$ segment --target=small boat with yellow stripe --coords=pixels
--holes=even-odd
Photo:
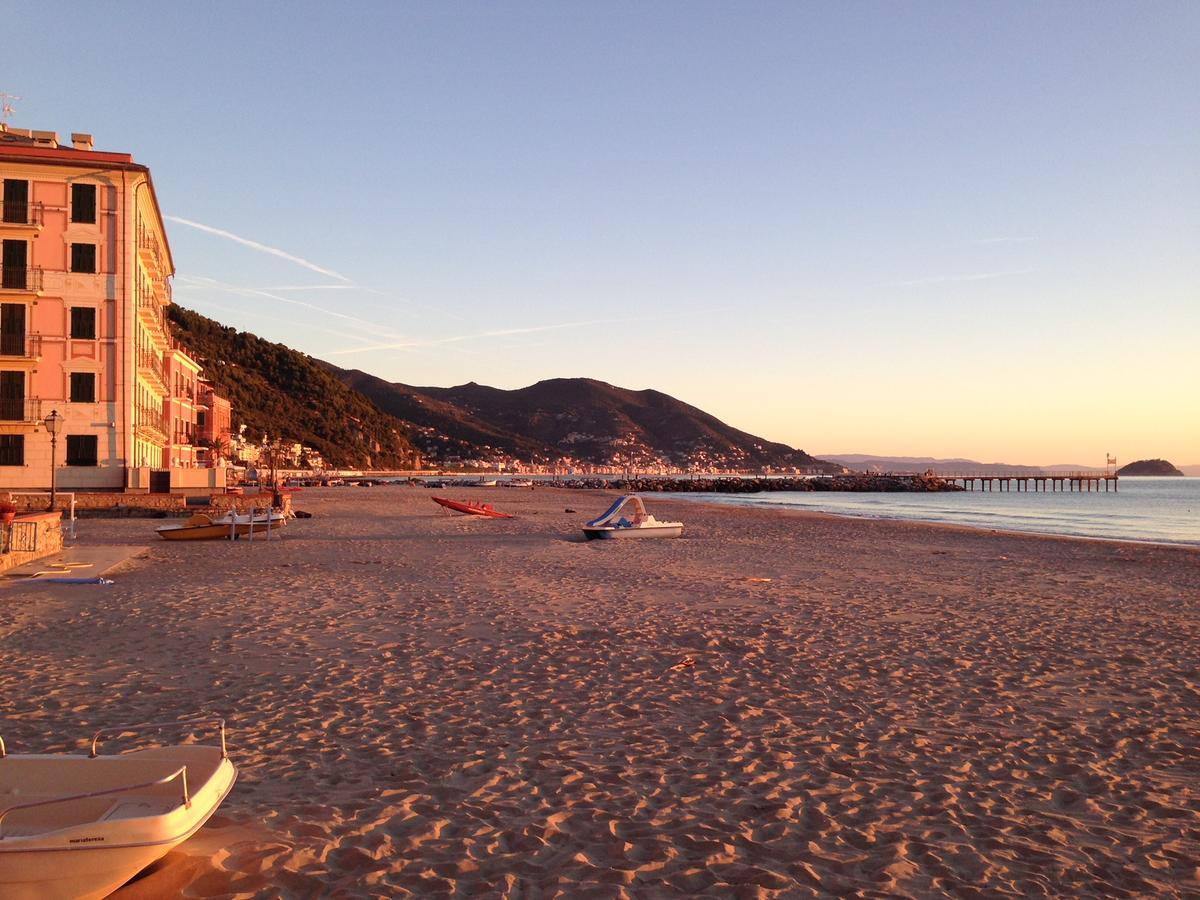
[[[205,514],[195,514],[183,522],[158,527],[156,531],[161,538],[172,541],[218,540],[234,540],[249,536],[265,535],[283,528],[287,518],[281,510],[255,510],[243,514],[232,511],[216,519]]]

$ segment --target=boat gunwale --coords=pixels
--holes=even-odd
[[[196,797],[210,785],[224,766],[228,765],[232,773],[227,786],[206,814],[180,835],[157,840],[126,843],[90,843],[85,845],[36,847],[32,846],[20,846],[20,842],[41,841],[74,829],[94,827],[96,822],[78,823],[54,830],[27,835],[0,836],[0,853],[41,853],[71,851],[131,849],[181,843],[203,827],[232,791],[238,777],[238,770],[227,757],[223,757],[212,775],[196,793],[192,794],[192,806]],[[155,815],[132,817],[121,821],[132,821],[150,819],[164,819],[181,810],[191,808],[181,803],[166,812]],[[9,757],[19,759],[23,756],[34,758],[60,758],[60,754],[23,754]],[[66,797],[62,802],[70,802]]]

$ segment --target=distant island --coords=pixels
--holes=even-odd
[[[1141,460],[1130,463],[1117,470],[1117,476],[1181,476],[1185,474],[1168,461],[1161,459],[1152,459],[1150,460]]]

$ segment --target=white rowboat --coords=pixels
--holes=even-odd
[[[45,754],[6,754],[0,739],[0,896],[8,900],[88,900],[105,897],[196,832],[211,816],[233,787],[237,773],[226,754],[224,720],[207,719],[117,727],[107,731],[117,734],[151,727],[217,725],[220,731],[220,747],[193,744],[148,748],[118,755],[100,756],[95,751],[103,731],[93,738],[91,755]]]

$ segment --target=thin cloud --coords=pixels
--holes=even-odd
[[[219,311],[236,317],[253,319],[278,324],[278,316],[249,309],[244,305],[239,308],[230,307],[205,298],[204,303],[205,309]],[[357,341],[369,341],[371,338],[335,330],[322,325],[312,324],[300,321],[294,321],[289,324],[295,327],[317,332],[326,337],[331,336]],[[181,291],[186,292],[195,288],[184,286]]]
[[[969,243],[981,245],[1006,244],[1025,243],[1033,242],[1038,239],[1034,236],[1002,236],[972,240]]]
[[[351,279],[334,271],[282,250],[235,234],[229,231],[175,216],[169,215],[164,217],[170,221],[230,240],[260,252],[279,257],[323,275],[350,283]]]
[[[976,282],[1028,274],[1034,270],[1031,269],[1005,271],[944,276],[934,276],[900,282],[901,285],[910,287],[915,286],[924,286],[948,283]]]
[[[238,235],[223,229],[168,214],[167,220],[230,240],[260,252],[282,258],[318,273],[339,280],[345,284],[321,285],[292,285],[254,289],[278,292],[293,292],[317,290],[356,290],[405,304],[442,319],[448,318],[466,322],[467,318],[457,314],[448,309],[425,305],[380,289],[357,283],[351,278],[285,251]]]
[[[375,333],[398,334],[379,323],[365,320],[354,316],[258,288],[230,284],[206,277],[176,276],[176,281],[195,287],[212,289],[243,296],[256,296],[315,311],[328,316],[355,323]]]
[[[338,291],[349,290],[382,297],[392,301],[404,304],[413,309],[421,311],[440,319],[452,318],[461,321],[469,321],[466,317],[455,314],[446,309],[421,304],[404,297],[399,296],[368,286],[353,282],[344,284],[304,285],[270,286],[260,290],[285,293],[290,292],[325,291],[329,290]]]
[[[521,328],[514,328],[464,334],[441,338],[380,344],[337,351],[333,351],[330,355],[346,355],[373,351],[421,348],[474,340],[537,333],[596,325],[623,324],[650,321],[658,317],[579,321]]]
[[[276,292],[299,292],[323,290],[368,290],[357,285],[348,283],[346,284],[306,285],[280,286],[268,286],[260,288],[262,290]]]

